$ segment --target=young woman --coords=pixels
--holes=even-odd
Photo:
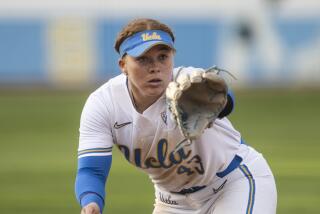
[[[162,213],[187,214],[191,213],[204,214],[210,213],[221,214],[243,214],[247,213],[266,214],[276,214],[276,206],[277,196],[274,178],[268,165],[262,155],[249,146],[243,143],[240,133],[236,131],[226,116],[232,111],[234,101],[232,95],[228,93],[228,101],[224,109],[211,127],[206,129],[202,136],[192,144],[175,151],[176,146],[185,139],[170,117],[165,98],[165,91],[169,83],[177,75],[177,69],[173,69],[175,52],[174,43],[175,37],[168,26],[156,20],[148,19],[138,19],[132,21],[125,26],[116,39],[115,48],[120,55],[119,64],[122,74],[110,80],[90,95],[84,107],[81,118],[79,147],[78,152],[78,171],[75,186],[77,198],[82,207],[81,213],[91,214],[102,213],[104,206],[105,184],[111,164],[113,146],[118,147],[128,161],[137,167],[148,173],[155,187],[155,203],[154,214]],[[190,72],[196,68],[190,67],[179,69],[179,73]]]

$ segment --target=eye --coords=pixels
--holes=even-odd
[[[136,58],[136,61],[142,64],[145,64],[147,61],[147,57],[142,57],[144,56]]]
[[[160,54],[159,56],[159,60],[162,61],[166,60],[168,57],[168,55],[166,54]]]

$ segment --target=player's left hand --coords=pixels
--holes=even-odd
[[[181,68],[175,80],[168,85],[166,92],[167,101],[169,108],[183,135],[190,140],[196,139],[201,136],[205,128],[207,128],[218,116],[225,106],[227,101],[227,95],[228,87],[224,79],[219,74],[220,70],[215,67],[207,70],[196,68]]]
[[[100,214],[100,210],[99,206],[95,203],[91,203],[82,208],[81,213],[82,214]]]

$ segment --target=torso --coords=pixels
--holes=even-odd
[[[236,154],[240,156],[245,156],[248,151],[247,145],[241,144],[241,137],[239,132],[235,130],[227,118],[217,119],[212,127],[206,130],[200,139],[194,142],[190,146],[186,146],[175,152],[176,145],[185,140],[176,126],[174,122],[170,117],[170,112],[166,109],[165,97],[161,97],[152,105],[141,114],[136,111],[131,101],[126,84],[126,78],[123,74],[112,79],[96,91],[102,96],[107,93],[106,100],[109,115],[106,115],[110,124],[113,142],[120,150],[128,161],[140,169],[148,173],[154,184],[164,189],[171,191],[178,191],[184,188],[189,188],[195,186],[207,185],[216,178],[216,173],[224,170]]]

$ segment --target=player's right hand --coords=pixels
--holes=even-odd
[[[82,208],[81,213],[82,214],[100,214],[100,209],[98,205],[96,203],[92,202],[93,203],[90,203],[84,207]]]

